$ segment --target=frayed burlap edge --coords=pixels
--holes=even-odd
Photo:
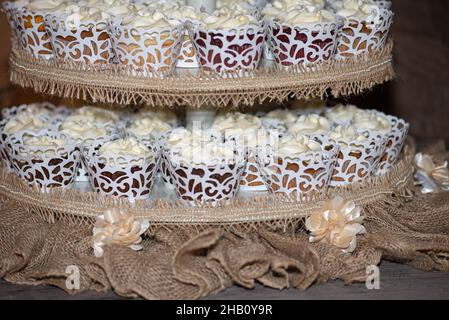
[[[23,207],[38,213],[45,221],[52,222],[59,220],[71,221],[77,224],[93,224],[96,216],[111,208],[121,208],[133,213],[136,217],[149,220],[152,225],[162,225],[211,226],[216,225],[229,226],[271,224],[278,226],[280,224],[291,225],[307,216],[318,209],[323,201],[328,199],[332,194],[337,193],[359,205],[378,203],[390,199],[392,194],[403,193],[413,185],[412,155],[414,154],[414,147],[410,141],[406,147],[400,160],[387,175],[380,177],[372,177],[360,183],[355,183],[345,187],[333,188],[324,193],[310,194],[295,202],[280,196],[267,195],[235,200],[229,205],[218,207],[195,207],[187,206],[179,201],[157,200],[152,203],[152,207],[148,207],[148,203],[144,201],[132,203],[125,199],[109,196],[103,196],[93,192],[85,192],[77,190],[48,190],[47,194],[27,185],[14,174],[0,169],[0,197],[20,202]]]
[[[52,60],[36,59],[26,52],[13,48],[10,58],[11,81],[19,86],[32,88],[38,92],[68,98],[80,99],[89,101],[122,105],[143,105],[172,107],[183,105],[194,107],[209,106],[217,107],[233,106],[231,107],[250,106],[264,102],[282,102],[291,97],[299,99],[323,98],[329,94],[340,96],[358,94],[376,85],[392,79],[394,75],[392,64],[392,40],[381,51],[350,59],[325,63],[308,70],[300,66],[287,70],[281,70],[277,67],[261,67],[256,71],[245,74],[236,74],[227,79],[203,72],[190,72],[186,70],[178,70],[174,75],[161,78],[145,78],[141,76],[132,76],[129,70],[123,66],[113,65],[107,67],[89,66],[78,63],[71,63]]]

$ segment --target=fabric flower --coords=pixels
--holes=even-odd
[[[93,229],[93,243],[94,253],[96,257],[102,257],[104,252],[103,246],[108,245],[112,245],[127,246],[133,250],[137,251],[143,249],[140,244],[142,240],[141,236],[149,227],[149,220],[136,220],[133,214],[128,212],[116,209],[108,210],[103,214],[97,217],[95,225]]]
[[[361,208],[355,205],[354,201],[347,201],[340,196],[336,196],[326,202],[321,210],[312,214],[306,219],[305,226],[310,233],[309,242],[319,242],[333,245],[341,249],[345,252],[353,252],[356,247],[356,235],[366,233],[364,226],[362,226],[363,218],[361,215]]]
[[[415,172],[415,179],[417,180],[417,184],[421,186],[421,192],[424,194],[443,191],[449,191],[449,176],[448,163],[444,162],[441,166],[436,166],[431,157],[427,154],[417,153],[414,158]]]

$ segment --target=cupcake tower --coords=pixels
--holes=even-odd
[[[114,64],[121,65],[134,75],[147,77],[171,75],[175,67],[198,68],[225,76],[239,75],[257,69],[264,51],[266,59],[274,59],[277,65],[285,67],[314,65],[334,59],[342,59],[378,51],[385,46],[393,16],[387,1],[364,0],[277,0],[268,4],[263,1],[246,0],[217,2],[217,11],[208,14],[177,1],[156,1],[142,2],[122,0],[81,1],[65,0],[20,0],[4,2],[3,7],[12,28],[14,45],[30,53],[37,58],[99,65]]]
[[[237,112],[216,114],[210,130],[189,130],[181,125],[182,120],[171,112],[142,109],[135,112],[118,112],[90,106],[73,109],[42,103],[3,109],[0,125],[0,152],[3,168],[14,172],[27,183],[45,190],[52,188],[69,188],[77,181],[89,181],[93,190],[101,194],[116,197],[125,197],[133,201],[149,199],[155,178],[159,173],[183,202],[196,206],[205,206],[229,203],[241,191],[264,191],[283,195],[293,200],[311,192],[320,192],[386,174],[399,157],[409,126],[404,120],[373,110],[363,110],[351,105],[339,105],[332,108],[304,109],[276,109],[267,113],[245,114]]]

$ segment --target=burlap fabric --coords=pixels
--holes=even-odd
[[[382,51],[359,57],[340,61],[334,61],[321,65],[317,68],[308,69],[298,66],[286,71],[274,66],[264,66],[253,72],[246,74],[234,74],[226,79],[216,75],[199,71],[179,70],[173,75],[162,78],[136,76],[123,66],[113,65],[107,67],[89,66],[77,63],[52,60],[37,59],[17,48],[13,48],[10,59],[11,82],[20,86],[33,88],[37,92],[69,98],[122,105],[138,104],[169,107],[180,106],[200,107],[206,105],[217,107],[232,107],[251,106],[264,102],[281,102],[293,97],[299,99],[322,98],[330,94],[336,97],[357,94],[393,78],[392,53],[393,44],[391,40]]]
[[[128,297],[141,297],[149,299],[194,299],[216,293],[232,285],[239,285],[250,289],[257,283],[276,289],[290,288],[305,289],[313,284],[325,282],[332,279],[341,279],[347,283],[365,281],[367,265],[377,265],[383,259],[404,263],[426,270],[449,271],[449,197],[447,193],[423,196],[408,183],[392,193],[363,205],[364,223],[368,233],[358,237],[358,246],[354,253],[346,254],[332,246],[320,244],[310,244],[300,221],[288,224],[239,224],[231,228],[209,225],[159,225],[151,229],[144,237],[144,249],[139,253],[123,247],[106,247],[103,258],[94,258],[91,246],[92,225],[79,220],[56,217],[50,222],[37,212],[2,194],[0,213],[0,276],[11,282],[26,284],[53,284],[66,290],[66,266],[77,265],[81,272],[81,290],[92,289],[101,291],[112,289],[120,295]],[[429,151],[440,159],[448,159],[447,153],[441,145]]]

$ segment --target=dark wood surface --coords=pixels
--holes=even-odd
[[[235,286],[207,299],[221,300],[230,299],[242,300],[249,299],[264,300],[291,299],[299,300],[322,299],[449,299],[449,273],[419,271],[411,267],[394,263],[383,262],[380,271],[380,290],[368,290],[363,282],[346,286],[342,281],[332,281],[325,284],[315,285],[303,292],[296,290],[284,290],[280,291],[258,286],[254,290],[249,290]],[[112,292],[105,293],[87,292],[76,295],[70,295],[58,288],[46,286],[31,286],[10,284],[0,279],[0,299],[86,299],[90,300],[97,299],[121,299]]]

